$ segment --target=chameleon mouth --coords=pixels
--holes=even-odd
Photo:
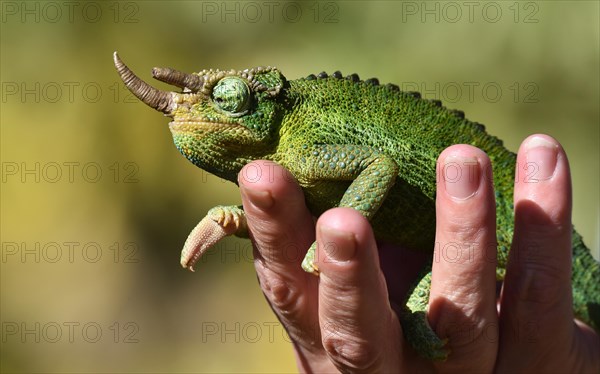
[[[185,120],[176,120],[169,122],[169,129],[174,133],[188,133],[199,130],[216,131],[221,131],[224,129],[235,129],[243,132],[247,132],[247,130],[244,126],[234,123],[213,122],[209,121]]]
[[[181,132],[185,132],[193,129],[194,128],[209,128],[219,124],[220,123],[205,121],[181,120],[177,120],[169,122],[169,128],[173,131]]]

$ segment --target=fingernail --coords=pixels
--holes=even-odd
[[[462,157],[454,155],[450,155],[444,160],[444,164],[442,174],[445,184],[445,188],[449,195],[458,200],[465,200],[475,195],[479,187],[481,175],[480,166],[476,157]]]
[[[344,262],[353,258],[356,251],[356,239],[354,234],[321,224],[319,225],[320,239],[319,245],[323,245],[323,248],[326,254],[329,259],[338,262]]]
[[[554,174],[557,165],[558,145],[542,137],[534,136],[529,138],[524,145],[526,162],[534,166],[533,171],[528,178],[531,181],[541,181],[551,179]]]
[[[271,208],[274,204],[274,200],[270,192],[265,190],[257,190],[249,188],[242,184],[240,184],[240,191],[253,205],[262,210],[267,210]]]

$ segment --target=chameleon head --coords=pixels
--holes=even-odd
[[[204,70],[198,73],[189,74],[169,68],[154,68],[152,72],[154,78],[181,88],[181,92],[161,91],[151,86],[139,78],[126,66],[115,52],[114,63],[121,78],[127,87],[136,97],[149,106],[174,119],[169,125],[176,146],[185,157],[203,169],[230,180],[235,180],[240,169],[248,161],[266,156],[275,145],[271,140],[275,134],[283,103],[278,100],[279,93],[285,84],[285,79],[276,68],[261,67],[239,71]]]

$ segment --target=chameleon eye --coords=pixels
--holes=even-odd
[[[241,115],[246,112],[250,101],[250,91],[248,86],[245,81],[238,77],[225,77],[216,84],[212,93],[212,98],[217,107],[222,110],[232,114]]]

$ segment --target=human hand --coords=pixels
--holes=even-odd
[[[511,256],[501,299],[497,300],[495,276],[495,239],[495,204],[491,178],[483,177],[489,160],[483,152],[471,146],[460,145],[449,147],[440,156],[438,163],[476,160],[479,172],[475,181],[466,178],[446,187],[442,177],[437,186],[437,206],[436,251],[447,243],[472,243],[473,256],[458,263],[436,252],[434,258],[428,320],[439,337],[448,338],[451,354],[446,362],[428,362],[417,356],[404,339],[393,305],[403,302],[405,293],[428,256],[382,245],[378,251],[369,223],[353,209],[338,208],[329,210],[320,217],[316,226],[317,251],[316,262],[321,274],[319,279],[299,268],[305,251],[315,239],[314,221],[305,206],[301,190],[287,171],[271,163],[259,162],[241,171],[239,180],[245,210],[255,249],[255,264],[261,286],[269,303],[291,337],[300,370],[320,372],[343,371],[379,371],[390,372],[434,369],[485,372],[494,371],[550,371],[555,372],[600,371],[599,336],[588,327],[573,321],[570,284],[571,220],[570,176],[566,156],[558,143],[548,136],[531,136],[519,149],[518,164],[535,161],[550,178],[536,183],[515,183],[515,232],[513,244],[521,248],[535,246],[545,253],[533,262],[524,261],[526,256]],[[524,330],[514,327],[534,322],[536,333],[523,335]],[[244,178],[257,167],[268,172],[256,178]]]

